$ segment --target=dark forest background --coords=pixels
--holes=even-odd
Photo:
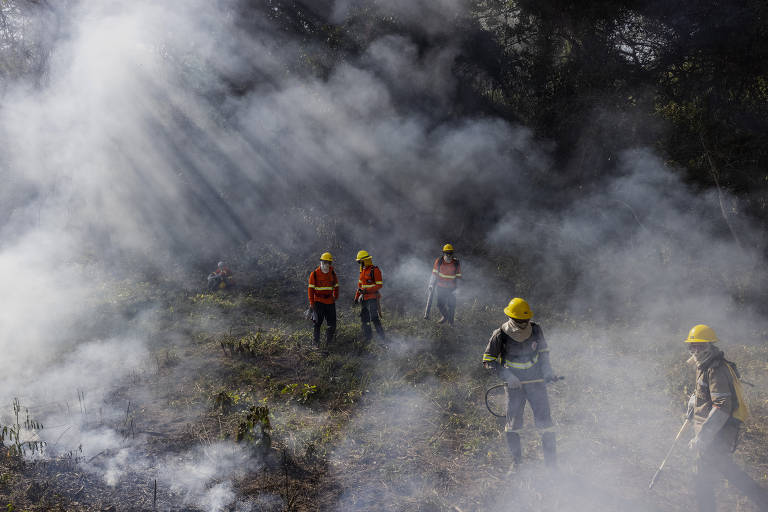
[[[388,9],[387,2],[364,0],[354,2],[275,0],[221,2],[222,17],[234,17],[243,32],[291,43],[281,62],[285,76],[323,80],[346,61],[360,66],[371,43],[388,35],[403,36],[417,47],[419,61],[431,60],[446,45],[456,49],[450,67],[454,80],[447,95],[390,81],[395,106],[433,126],[470,119],[502,119],[529,129],[550,158],[543,167],[534,163],[532,181],[540,190],[539,207],[558,209],[562,191],[571,198],[599,190],[607,178],[617,173],[623,150],[648,147],[692,187],[717,192],[712,214],[719,219],[721,235],[743,246],[741,223],[764,225],[768,219],[766,208],[768,180],[768,94],[766,33],[768,5],[757,1],[522,1],[410,2],[408,8]],[[53,3],[43,0],[3,0],[0,12],[0,82],[6,91],[9,84],[22,83],[44,88],[48,77],[48,62],[57,42],[68,36],[67,8],[76,2]],[[325,216],[326,226],[310,222],[304,231],[319,233],[326,248],[351,247],[358,241],[331,219],[341,217],[351,218],[369,206],[353,202],[339,204],[332,190],[335,183],[306,185],[303,172],[295,179],[273,180],[268,190],[260,190],[258,211],[274,212],[275,218]],[[434,243],[462,238],[465,255],[484,244],[487,231],[473,227],[497,223],[503,213],[487,208],[486,201],[463,202],[458,186],[439,194],[444,207],[462,209],[452,226],[436,225]],[[218,73],[222,88],[200,90],[216,111],[226,115],[226,100],[281,87],[258,66],[220,67],[206,63]],[[195,212],[225,232],[226,240],[215,240],[215,247],[232,246],[225,254],[243,253],[250,240],[272,238],[304,259],[323,248],[297,243],[290,247],[279,233],[257,235],[235,214],[215,205]],[[195,242],[201,249],[191,263],[202,271],[223,251],[206,251],[202,242]],[[374,209],[368,223],[385,237],[393,229],[389,218]],[[193,201],[198,196],[209,202],[210,191],[195,184],[193,177],[184,183]],[[221,201],[241,202],[236,181],[218,195]],[[307,210],[305,198],[323,186],[328,187],[330,200],[317,199]],[[3,201],[24,203],[35,193],[7,195]],[[643,225],[629,204],[614,206]],[[166,56],[184,70],[185,56],[171,53]],[[434,16],[440,27],[428,22]],[[301,233],[300,221],[292,227]],[[318,175],[330,175],[325,168]]]
[[[459,85],[445,116],[490,115],[527,125],[541,138],[555,142],[556,167],[563,186],[588,185],[611,171],[617,153],[628,147],[652,146],[692,182],[702,187],[721,187],[739,195],[740,205],[723,204],[723,218],[751,214],[765,222],[768,175],[768,43],[768,5],[759,1],[495,1],[470,1],[472,16],[457,15],[450,30],[431,33],[422,24],[381,14],[374,1],[357,1],[343,19],[333,19],[333,1],[240,0],[239,7],[240,24],[256,28],[268,17],[289,37],[301,36],[305,50],[286,66],[291,73],[323,75],[344,59],[354,59],[375,39],[387,34],[401,34],[418,43],[422,58],[429,58],[430,51],[445,44],[447,36],[462,42],[453,70]],[[53,5],[45,0],[3,0],[0,12],[0,77],[4,83],[20,77],[34,77],[38,83],[45,83],[47,57],[57,34],[33,34],[41,25],[33,19],[57,17]],[[242,94],[261,84],[258,77],[241,70],[228,78],[232,91]],[[425,98],[424,109],[435,109]]]

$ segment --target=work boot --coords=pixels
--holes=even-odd
[[[379,337],[383,340],[386,338],[385,333],[382,325],[380,321],[378,321],[374,320],[374,326],[376,330]]]
[[[556,440],[554,432],[543,432],[542,435],[542,446],[545,464],[550,467],[554,467],[557,465],[556,454]]]
[[[520,436],[517,432],[506,432],[506,439],[509,450],[513,460],[512,466],[516,467],[520,464],[522,457],[522,452]]]
[[[371,323],[363,323],[362,325],[362,329],[364,341],[369,342],[372,338],[372,330],[370,324]]]
[[[330,346],[335,334],[335,328],[327,328],[326,333],[326,347]]]
[[[437,323],[440,324],[442,324],[446,322],[446,317],[441,315],[441,317],[438,321]]]

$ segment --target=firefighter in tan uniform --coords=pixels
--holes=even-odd
[[[739,403],[737,389],[740,389],[739,377],[734,364],[726,360],[722,351],[713,344],[718,341],[715,331],[706,325],[696,325],[690,331],[686,342],[696,365],[696,389],[689,401],[689,408],[692,412],[695,436],[688,445],[696,454],[696,474],[694,484],[695,498],[700,512],[716,512],[715,487],[721,477],[725,478],[758,506],[760,511],[768,511],[768,493],[735,464],[731,455],[737,445],[740,426],[748,413],[745,403]]]
[[[527,302],[521,298],[513,298],[504,310],[509,320],[493,332],[483,355],[483,363],[486,369],[496,369],[502,379],[506,381],[508,386],[508,400],[505,430],[506,438],[515,466],[519,465],[522,457],[521,441],[519,433],[523,426],[523,417],[526,400],[530,403],[533,412],[535,427],[541,434],[543,454],[547,465],[554,466],[556,462],[556,443],[546,387],[546,383],[557,380],[549,362],[549,350],[540,326],[530,320],[533,315]],[[527,381],[536,381],[523,384]]]

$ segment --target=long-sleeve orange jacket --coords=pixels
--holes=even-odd
[[[356,292],[354,298],[356,302],[360,296],[361,292],[364,300],[374,299],[379,297],[379,293],[378,290],[382,288],[383,284],[382,274],[379,268],[374,265],[369,265],[361,269],[358,281],[358,289]]]
[[[316,302],[327,304],[333,304],[338,297],[339,293],[339,286],[337,277],[332,266],[327,274],[323,273],[319,266],[310,274],[308,288],[308,298],[311,307]]]

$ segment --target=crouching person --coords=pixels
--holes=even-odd
[[[232,272],[229,268],[225,266],[224,261],[219,261],[216,270],[208,275],[207,282],[208,289],[212,291],[218,289],[222,289],[234,286],[234,281]]]

